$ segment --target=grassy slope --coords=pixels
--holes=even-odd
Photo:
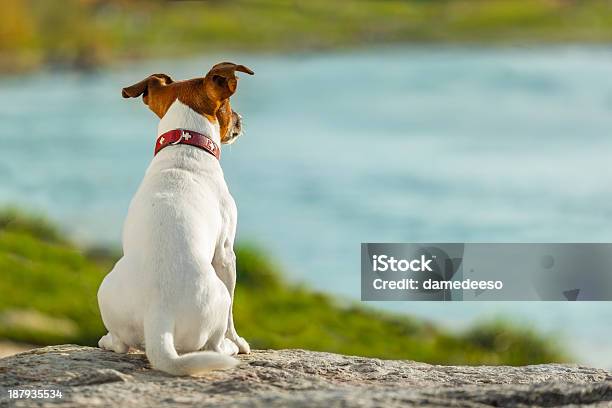
[[[318,0],[212,0],[196,2],[125,0],[61,0],[62,7],[58,7],[58,1],[36,0],[4,0],[0,21],[0,68],[16,70],[34,67],[48,62],[82,66],[88,66],[119,58],[194,54],[215,50],[299,50],[389,42],[498,42],[502,41],[575,42],[609,42],[612,38],[612,3],[606,0],[351,0],[338,1]]]
[[[284,283],[278,271],[261,252],[249,247],[240,247],[237,252],[239,280],[235,305],[236,324],[241,334],[256,348],[301,348],[383,358],[408,359],[439,363],[473,364],[480,363],[503,364],[523,364],[564,360],[562,355],[549,341],[529,331],[498,324],[481,325],[461,334],[448,334],[433,326],[405,316],[396,316],[355,305],[340,305],[330,297],[299,286]],[[111,268],[114,257],[103,251],[85,253],[63,239],[57,231],[43,220],[25,216],[13,211],[4,211],[0,216],[0,337],[37,344],[72,342],[93,345],[104,331],[97,308],[96,290],[105,273]],[[67,334],[48,329],[8,324],[2,318],[9,310],[33,309],[52,317],[72,321],[78,326],[78,332]]]

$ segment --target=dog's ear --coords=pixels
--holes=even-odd
[[[134,98],[142,95],[145,103],[147,103],[146,99],[148,95],[150,87],[161,86],[167,85],[173,83],[173,80],[168,75],[164,74],[153,74],[148,77],[137,83],[128,87],[122,88],[122,96],[125,98]]]
[[[213,66],[207,74],[205,78],[205,85],[208,96],[213,100],[222,101],[228,98],[236,92],[238,78],[236,76],[236,71],[246,73],[250,75],[254,75],[254,72],[246,66],[228,62],[222,62]]]

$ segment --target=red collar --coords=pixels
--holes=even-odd
[[[157,138],[155,147],[154,156],[161,150],[166,147],[172,145],[185,144],[201,148],[209,153],[219,160],[220,158],[220,147],[211,139],[205,135],[194,131],[182,129],[175,129],[164,133]]]

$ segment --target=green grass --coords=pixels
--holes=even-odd
[[[612,38],[612,2],[605,0],[348,0],[340,1],[316,0],[210,0],[206,1],[118,0],[4,0],[0,21],[0,69],[17,71],[47,64],[88,67],[120,59],[188,55],[231,50],[262,51],[268,50],[297,51],[384,43],[429,42],[457,43],[556,42],[610,42]]]
[[[238,282],[235,304],[236,326],[254,348],[300,348],[390,359],[409,359],[437,363],[472,364],[510,364],[515,365],[565,360],[565,356],[552,341],[528,330],[497,322],[486,323],[459,334],[448,333],[428,323],[409,317],[385,313],[353,303],[340,302],[327,295],[318,293],[303,286],[285,283],[280,272],[263,252],[251,246],[241,246],[237,248]],[[57,229],[42,218],[26,216],[14,210],[5,210],[0,213],[0,338],[42,345],[68,342],[94,346],[105,331],[98,312],[96,294],[99,284],[119,255],[113,251],[100,249],[85,251],[68,242]]]

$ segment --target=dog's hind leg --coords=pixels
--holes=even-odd
[[[210,350],[226,355],[231,356],[235,355],[239,353],[239,349],[237,345],[231,340],[225,336],[224,332],[219,332],[217,333],[213,333],[211,337],[205,346],[200,350]]]
[[[98,344],[100,348],[113,351],[117,353],[124,354],[128,352],[129,348],[126,344],[122,342],[115,336],[114,336],[109,332],[99,340]]]

